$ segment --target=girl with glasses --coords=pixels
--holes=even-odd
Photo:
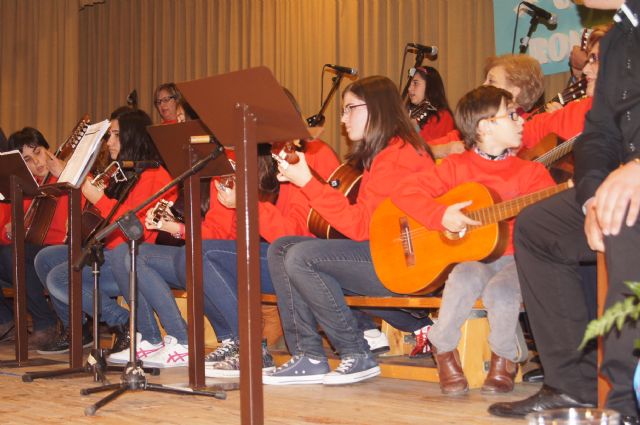
[[[269,270],[276,293],[287,345],[292,356],[291,360],[263,378],[264,384],[345,384],[375,377],[380,371],[354,315],[345,302],[343,293],[370,294],[369,287],[381,287],[375,295],[393,295],[379,283],[372,265],[368,242],[370,217],[377,206],[394,191],[398,180],[408,175],[434,166],[429,149],[416,132],[394,84],[387,77],[373,76],[356,81],[345,88],[342,98],[344,107],[342,121],[349,139],[354,143],[347,159],[351,165],[363,171],[361,183],[356,201],[353,205],[341,192],[312,176],[303,154],[298,164],[279,165],[279,172],[297,186],[314,210],[349,239],[322,240],[305,237],[283,237],[272,243],[268,251]],[[319,324],[341,357],[341,365],[331,373],[318,330]],[[402,329],[409,321],[417,330],[426,324],[401,311],[375,313]]]

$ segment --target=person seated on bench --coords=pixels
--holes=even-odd
[[[205,298],[205,313],[222,345],[205,358],[205,375],[231,377],[239,376],[239,365],[236,234],[235,184],[223,185],[220,178],[214,178],[210,186],[211,206],[202,225],[203,249],[203,283]],[[143,329],[156,323],[153,317],[142,318],[144,326],[138,325],[141,340],[137,355],[148,367],[163,367],[186,366],[188,358],[186,325],[179,311],[170,288],[184,289],[186,285],[186,252],[184,247],[178,247],[143,244],[139,247],[137,269],[140,292],[158,315],[168,334],[163,341]],[[266,253],[269,242],[281,236],[298,234],[309,235],[306,222],[310,207],[295,185],[278,181],[277,172],[269,144],[259,145],[259,218],[260,234],[264,241],[260,243],[261,257],[261,284],[263,292],[274,293],[266,264]],[[339,164],[335,154],[330,147],[320,140],[300,141],[300,149],[304,151],[318,174],[326,179]],[[164,219],[156,220],[150,214],[145,223],[148,227],[175,234],[184,237],[184,225]],[[265,346],[264,357],[264,368],[274,367]],[[110,356],[110,360],[128,359],[128,352]],[[127,281],[119,282],[122,291],[126,294]],[[125,264],[129,269],[129,262],[125,258]]]
[[[482,86],[468,93],[460,100],[455,112],[456,125],[463,135],[467,151],[461,154],[450,155],[435,170],[417,174],[400,181],[397,192],[390,197],[396,206],[430,229],[457,233],[466,231],[467,227],[482,224],[466,215],[463,209],[471,205],[471,200],[447,206],[437,202],[435,198],[466,182],[477,182],[483,184],[502,201],[508,200],[537,191],[555,184],[542,164],[522,160],[513,154],[520,146],[524,120],[517,112],[510,92],[491,86]],[[460,394],[468,391],[468,385],[461,366],[457,348],[461,335],[460,328],[468,317],[477,299],[481,297],[487,310],[490,327],[489,342],[492,351],[490,371],[482,388],[483,392],[500,393],[512,391],[518,366],[516,362],[520,355],[516,340],[516,329],[522,300],[516,270],[510,232],[508,244],[501,257],[491,262],[469,261],[455,265],[445,283],[439,315],[428,336],[433,348],[439,374],[441,391],[446,394]],[[509,220],[510,231],[515,220]]]
[[[342,122],[353,145],[347,161],[354,167],[364,172],[355,205],[351,203],[341,192],[313,177],[304,158],[297,163],[279,167],[280,172],[301,190],[311,206],[337,230],[349,238],[325,240],[302,237],[284,237],[272,243],[268,252],[269,271],[276,291],[286,341],[293,358],[272,374],[263,376],[264,384],[343,384],[356,382],[376,376],[380,371],[354,315],[345,302],[343,293],[362,294],[377,279],[372,265],[369,247],[369,225],[371,216],[378,205],[395,190],[397,181],[405,176],[434,166],[430,151],[416,132],[393,82],[382,76],[371,76],[352,83],[344,89]],[[398,310],[380,311],[375,313],[398,329],[403,327],[392,322],[409,322],[414,326],[413,330],[422,328],[430,319],[416,319],[409,313]],[[319,324],[341,357],[341,365],[331,374],[320,334],[316,331]],[[394,295],[384,288],[374,295],[385,296]]]

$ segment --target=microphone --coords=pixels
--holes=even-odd
[[[530,11],[533,17],[539,17],[545,20],[550,24],[553,25],[557,24],[557,16],[540,7],[526,1],[522,1],[521,4],[525,5]]]
[[[140,169],[159,168],[161,164],[157,161],[132,161],[125,160],[121,161],[117,161],[122,169]]]
[[[410,47],[418,50],[433,56],[437,55],[439,49],[435,46],[428,46],[417,43],[407,43],[406,47]]]
[[[349,74],[354,76],[358,75],[358,73],[357,69],[337,65],[329,64],[325,64],[324,67],[327,67],[332,69],[341,73]]]

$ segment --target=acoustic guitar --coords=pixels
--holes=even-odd
[[[355,204],[363,173],[347,162],[345,162],[338,167],[328,178],[327,183],[332,187],[340,192],[348,199],[350,204]],[[307,223],[310,232],[319,238],[328,239],[344,239],[348,238],[338,231],[314,209],[311,209],[308,216]]]
[[[423,294],[432,292],[444,284],[449,271],[457,263],[497,258],[503,253],[508,241],[508,232],[506,220],[515,216],[525,207],[562,191],[572,186],[572,181],[568,182],[507,201],[496,204],[487,188],[476,182],[463,183],[436,199],[440,204],[449,205],[471,200],[473,205],[462,210],[467,216],[483,224],[476,226],[468,226],[464,232],[456,233],[429,230],[397,207],[388,199],[381,203],[373,215],[370,227],[370,247],[373,263],[378,277],[388,290],[401,294]]]

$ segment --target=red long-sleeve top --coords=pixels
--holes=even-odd
[[[549,173],[542,164],[523,160],[514,156],[496,161],[485,159],[473,151],[467,151],[461,154],[453,154],[445,158],[439,166],[407,177],[401,181],[391,199],[397,206],[429,229],[444,230],[442,219],[448,205],[441,204],[434,199],[464,182],[478,182],[487,187],[494,195],[496,203],[515,198],[555,185]],[[513,253],[512,239],[514,219],[509,221],[509,242],[504,255]]]
[[[272,242],[279,237],[295,235],[304,236],[313,236],[309,231],[307,225],[307,219],[310,209],[308,201],[301,193],[301,189],[290,183],[281,183],[276,203],[260,202],[258,206],[260,236],[268,242]],[[229,209],[223,206],[217,199],[217,190],[212,182],[210,188],[211,206],[203,222],[203,239],[236,239],[236,216],[235,209]],[[305,157],[310,167],[326,180],[338,166],[339,162],[333,150],[322,141],[316,140],[307,143]]]
[[[56,208],[48,231],[43,241],[43,245],[51,245],[62,244],[65,242],[67,234],[68,206],[68,196],[64,195],[57,198]],[[3,225],[0,232],[0,244],[10,244],[11,240],[7,237],[6,228],[3,226],[11,220],[11,204],[2,204],[7,206],[3,208],[5,210],[3,214],[6,217],[2,219]],[[23,203],[23,208],[26,213],[33,199],[25,199]],[[49,184],[57,183],[57,178],[51,177]]]
[[[134,186],[127,197],[119,207],[114,215],[114,220],[119,218],[124,213],[138,206],[150,196],[158,191],[172,180],[169,174],[163,167],[155,169],[147,169],[140,174],[138,182]],[[118,201],[103,195],[95,205],[103,217],[107,216]],[[106,245],[107,249],[111,249],[126,241],[119,229],[107,238]],[[157,231],[148,230],[145,227],[142,241],[153,243],[157,236]],[[177,189],[174,187],[168,192],[164,194],[163,198],[170,201],[174,201],[177,197]],[[137,217],[144,223],[147,210],[155,204],[151,203],[150,205],[137,213]]]
[[[593,97],[587,97],[569,103],[561,109],[553,112],[547,112],[538,114],[524,123],[522,141],[522,148],[530,149],[536,145],[546,136],[551,133],[556,134],[565,140],[573,137],[582,132],[587,112],[591,109]],[[442,137],[430,140],[428,144],[433,145],[445,144],[454,141],[462,140],[462,137],[458,130],[452,130]]]
[[[420,136],[427,142],[430,142],[431,140],[440,138],[447,135],[451,131],[455,129],[455,126],[453,118],[451,114],[448,110],[444,109],[439,111],[438,110],[439,118],[434,114],[430,117],[425,124],[419,131]]]
[[[369,240],[369,227],[371,216],[379,204],[392,193],[397,186],[398,181],[408,175],[435,167],[431,157],[425,152],[419,152],[411,145],[396,137],[389,142],[388,146],[376,155],[369,170],[364,170],[357,198],[355,204],[350,204],[348,199],[341,193],[327,184],[313,179],[302,188],[302,192],[308,200],[311,207],[315,210],[337,230],[351,239],[358,241]]]

